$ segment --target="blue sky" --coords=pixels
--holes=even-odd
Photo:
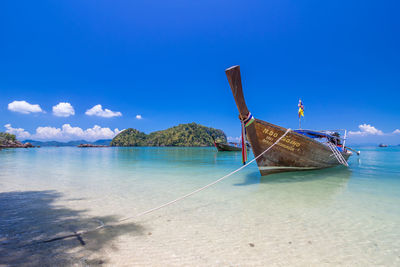
[[[400,127],[399,89],[400,85],[400,22],[398,1],[213,1],[57,1],[3,1],[0,5],[0,129],[46,139],[75,139],[82,136],[94,139],[115,134],[119,130],[132,127],[148,133],[183,123],[194,122],[224,130],[228,136],[240,136],[240,126],[235,105],[224,72],[226,68],[237,64],[241,65],[245,96],[250,110],[255,117],[287,127],[298,128],[297,103],[300,96],[305,106],[304,128],[321,129],[344,128],[353,131],[352,143],[381,142],[400,143],[400,133],[393,132]]]

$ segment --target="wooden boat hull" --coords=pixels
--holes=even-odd
[[[261,175],[266,175],[281,172],[320,169],[333,167],[341,164],[328,146],[304,135],[291,131],[267,152],[258,158],[257,162]],[[250,143],[255,157],[257,157],[265,151],[271,146],[285,133],[287,129],[255,118],[255,121],[246,127],[246,131],[247,139]],[[240,70],[239,65],[226,69],[226,74],[237,106],[239,111],[239,117],[243,120],[245,120],[251,115],[245,102],[242,89]],[[352,153],[340,152],[346,161]]]
[[[220,151],[240,151],[242,150],[241,147],[237,147],[222,143],[215,142],[215,145],[219,152]]]
[[[313,139],[292,131],[291,131],[266,153],[257,159],[257,162],[261,175],[266,175],[280,172],[299,171],[328,168],[336,166],[340,164],[329,148],[325,145]],[[287,129],[261,120],[256,119],[247,129],[247,137],[253,149],[254,156],[257,157],[273,144],[285,133]],[[351,154],[349,153],[341,153],[343,157],[347,160]]]
[[[223,143],[214,142],[216,147],[218,150],[219,151],[240,151],[243,149],[240,147],[238,147]],[[251,149],[250,148],[247,143],[247,150]]]

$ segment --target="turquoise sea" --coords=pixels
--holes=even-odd
[[[213,148],[44,148],[0,150],[0,266],[225,266],[400,266],[400,147],[377,148],[360,146],[361,156],[354,155],[349,159],[350,168],[340,167],[316,171],[285,173],[261,177],[255,164],[248,167],[210,188],[182,201],[144,216],[118,223],[120,219],[135,215],[181,196],[207,184],[242,166],[240,152],[218,152]],[[110,226],[82,236],[45,243],[34,242],[73,233],[83,229],[92,229],[103,222]]]

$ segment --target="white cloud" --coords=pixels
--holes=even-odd
[[[122,113],[120,112],[115,112],[108,109],[104,109],[103,111],[102,105],[98,104],[99,105],[96,105],[86,111],[85,114],[89,116],[96,116],[108,118],[122,116]]]
[[[142,118],[142,117],[139,113],[137,116],[136,114],[136,119],[141,120]]]
[[[60,102],[60,103],[52,107],[53,113],[55,116],[62,117],[68,117],[75,114],[74,108],[73,107],[70,103],[66,102]]]
[[[62,139],[61,130],[61,129],[53,127],[47,126],[43,127],[39,127],[36,129],[36,133],[33,135],[32,136],[33,139],[46,140],[53,140]]]
[[[369,124],[361,124],[363,125],[359,125],[359,127],[360,131],[349,131],[349,135],[363,136],[370,135],[384,135],[384,133],[380,130]]]
[[[64,124],[61,128],[49,127],[37,127],[36,132],[33,136],[32,134],[32,139],[43,140],[58,140],[65,141],[83,139],[83,140],[92,141],[102,139],[111,139],[121,131],[117,128],[113,130],[109,128],[103,128],[97,125],[96,124],[93,128],[89,128],[85,130],[79,127],[73,127],[69,124]]]
[[[8,104],[8,110],[25,114],[33,113],[44,112],[38,104],[31,104],[25,101],[14,101]]]
[[[103,128],[97,125],[96,125],[92,128],[87,129],[84,131],[84,135],[87,140],[109,139],[110,139],[114,137],[119,133],[122,132],[117,128],[113,130],[115,131],[113,131],[109,128]]]
[[[397,129],[393,131],[393,134],[400,134],[400,129]]]
[[[22,128],[14,128],[10,125],[12,124],[7,124],[3,126],[6,128],[6,132],[12,134],[16,135],[17,139],[22,139],[20,140],[26,139],[30,137],[30,133],[26,131]]]
[[[101,139],[111,139],[121,132],[118,128],[112,130],[107,127],[102,127],[95,125],[91,128],[85,129],[85,130],[79,127],[73,127],[69,124],[65,124],[60,128],[53,127],[49,126],[41,127],[37,127],[35,134],[31,134],[23,129],[21,128],[12,128],[10,124],[6,124],[5,126],[7,130],[5,131],[16,135],[20,139],[25,139],[29,138],[35,140],[50,140],[61,141],[82,140],[93,141]]]
[[[241,141],[241,137],[234,137],[228,136],[227,139],[229,142],[240,142]]]

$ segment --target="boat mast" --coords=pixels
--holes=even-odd
[[[301,117],[304,116],[304,107],[302,103],[301,99],[299,99],[298,108],[299,108],[298,112],[299,120],[299,129],[301,129]]]

